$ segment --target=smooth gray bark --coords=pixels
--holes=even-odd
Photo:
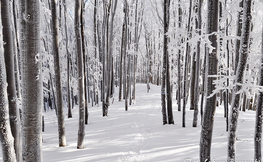
[[[43,93],[42,84],[42,64],[40,52],[41,52],[40,43],[41,38],[40,37],[40,1],[30,0],[25,1],[20,1],[19,5],[20,9],[20,35],[21,61],[21,69],[22,82],[21,86],[22,92],[22,141],[22,153],[23,161],[27,161],[42,162],[42,117]]]
[[[2,27],[3,35],[3,41],[5,42],[4,49],[4,54],[6,69],[7,81],[8,85],[7,88],[9,107],[9,112],[10,122],[13,138],[14,136],[14,146],[16,154],[17,160],[18,161],[22,161],[22,156],[21,151],[22,147],[21,138],[21,125],[19,112],[17,100],[16,79],[15,74],[15,64],[14,59],[15,61],[14,55],[15,57],[14,44],[14,38],[13,33],[14,27],[11,22],[12,20],[10,14],[10,5],[9,0],[1,0],[1,9],[2,21],[3,29]]]
[[[65,125],[64,121],[63,106],[62,86],[60,68],[59,48],[58,35],[59,30],[58,23],[58,19],[56,11],[57,11],[56,6],[57,1],[56,0],[52,0],[51,2],[52,12],[52,34],[53,44],[52,42],[53,47],[54,57],[55,79],[56,97],[57,117],[58,121],[59,147],[65,147],[66,145]]]
[[[1,125],[0,134],[0,138],[2,150],[2,153],[3,161],[8,162],[15,162],[16,160],[16,156],[14,146],[14,139],[12,135],[10,123],[9,118],[9,108],[7,91],[6,72],[6,70],[4,58],[3,44],[1,42],[0,45],[0,104],[0,121]],[[2,39],[1,34],[2,36],[2,26],[0,26],[0,34],[1,32],[0,38]]]
[[[81,25],[81,16],[82,4],[82,0],[75,0],[75,25],[76,45],[76,49],[78,61],[78,81],[79,101],[79,124],[78,135],[77,148],[79,149],[83,149],[84,147],[85,127],[84,119],[85,117],[85,96],[84,77],[84,70],[83,55],[82,44]]]

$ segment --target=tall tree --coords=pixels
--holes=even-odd
[[[65,32],[65,39],[66,43],[65,41],[67,60],[67,100],[68,114],[68,118],[72,118],[72,111],[71,96],[70,91],[71,93],[71,88],[70,84],[71,80],[70,65],[70,61],[71,59],[69,50],[68,41],[69,41],[68,39],[68,35],[67,18],[67,7],[66,0],[63,0],[64,10],[64,18],[65,26],[64,24]]]
[[[12,135],[10,123],[9,118],[9,107],[8,103],[7,86],[6,70],[4,58],[4,54],[2,40],[0,43],[0,104],[0,121],[1,125],[0,134],[0,139],[2,147],[2,149],[3,161],[8,162],[15,162],[16,160],[16,156],[14,148],[14,139]],[[1,22],[0,31],[1,31],[0,38],[2,39],[1,34],[2,36],[2,24]]]
[[[13,33],[14,27],[11,22],[12,20],[10,15],[11,11],[10,6],[10,1],[8,0],[2,0],[1,3],[1,10],[3,30],[3,41],[5,42],[4,49],[4,54],[6,69],[7,81],[8,85],[7,88],[9,107],[10,124],[11,126],[12,134],[14,138],[14,144],[17,160],[18,161],[22,161],[22,156],[21,152],[22,146],[21,135],[21,125],[19,111],[17,101],[17,92],[15,82],[16,82],[15,71],[15,65],[14,58],[15,54],[14,47],[14,40]]]
[[[167,45],[168,41],[167,43],[167,36],[165,31],[164,34],[164,40],[163,57],[163,63],[162,74],[161,91],[161,101],[162,109],[163,121],[163,125],[167,124],[167,119],[166,102],[166,89],[165,89],[167,73],[166,72],[167,66],[166,62],[167,60],[166,56],[167,58],[167,52],[168,50],[164,48],[167,47],[165,48],[169,47]],[[166,18],[166,14],[167,4],[169,0],[165,0],[164,3],[164,18],[167,22]],[[169,24],[165,23],[164,27],[165,28],[163,29],[168,31],[168,27],[167,25]]]
[[[187,88],[188,80],[188,57],[189,59],[190,48],[189,41],[187,41],[191,38],[188,36],[187,35],[186,49],[185,53],[184,70],[184,75],[183,92],[183,104],[182,121],[182,127],[185,127],[185,119],[187,99],[188,87]],[[192,0],[190,0],[189,13],[187,28],[187,32],[189,36],[191,32],[191,26],[190,22],[191,24],[192,7]]]
[[[170,71],[168,47],[168,32],[169,28],[170,10],[170,0],[165,0],[164,3],[164,21],[163,19],[164,25],[164,47],[163,51],[164,55],[166,55],[166,75],[166,86],[167,104],[167,110],[168,120],[168,124],[174,124],[173,114],[172,107],[172,95],[170,79]]]
[[[78,62],[78,81],[79,101],[79,122],[78,137],[77,148],[79,149],[83,149],[84,147],[85,127],[84,119],[85,117],[85,95],[84,76],[84,68],[82,44],[82,37],[83,35],[81,33],[81,20],[82,4],[83,6],[82,0],[75,0],[75,28],[76,46]]]
[[[177,85],[178,88],[177,92],[178,100],[177,98],[178,106],[178,111],[181,111],[181,56],[182,50],[179,48],[178,48],[177,63],[178,76]],[[181,1],[179,0],[178,3],[178,17],[179,15],[178,26],[179,30],[181,30],[182,26],[182,14]],[[179,39],[178,44],[178,45],[180,48],[182,43],[181,37],[181,33],[179,36],[180,41]]]
[[[123,83],[123,66],[124,62],[123,58],[126,53],[126,51],[127,43],[126,45],[127,40],[126,42],[127,36],[127,2],[126,0],[122,3],[124,3],[123,8],[124,16],[122,30],[122,34],[121,49],[120,66],[119,71],[120,69],[119,82],[119,101],[123,100],[122,99],[122,88],[124,88]]]
[[[253,0],[245,0],[243,1],[244,13],[242,23],[242,29],[240,46],[239,55],[239,59],[236,71],[236,76],[234,84],[232,100],[231,105],[230,115],[229,128],[228,149],[228,161],[235,161],[235,147],[236,137],[237,123],[239,112],[240,93],[238,92],[241,90],[243,81],[244,73],[246,67],[247,57],[248,57],[250,37],[251,23],[252,16],[251,15],[251,1]]]
[[[257,104],[256,113],[256,122],[255,127],[254,144],[254,150],[255,148],[254,157],[254,161],[258,161],[258,162],[262,161],[261,147],[262,137],[262,115],[263,97],[263,91],[259,92]],[[259,86],[263,86],[263,45],[261,48],[261,66],[260,71]],[[263,32],[262,34],[262,46],[263,44]]]
[[[195,87],[194,94],[194,114],[193,123],[193,127],[196,127],[197,125],[198,110],[199,94],[199,73],[200,57],[200,52],[201,40],[198,40],[197,45],[196,57],[195,78],[196,76],[195,81],[194,89]],[[201,19],[201,10],[202,2],[203,1],[199,0],[197,2],[197,11],[198,15],[197,22],[198,35],[201,36],[201,28],[202,24]]]
[[[215,90],[215,84],[213,84],[216,78],[214,77],[208,77],[207,80],[207,85],[206,104],[203,116],[203,121],[201,130],[200,147],[200,161],[204,162],[205,161],[210,161],[211,159],[211,148],[212,136],[213,126],[214,116],[216,105],[216,97],[215,93],[213,96],[213,90]],[[208,76],[218,75],[217,74],[217,62],[218,64],[217,55],[217,35],[212,33],[217,32],[218,26],[218,4],[219,4],[218,0],[214,0],[212,1],[207,1],[208,10],[207,17],[208,15],[207,22],[207,34],[209,34],[208,38],[211,43],[212,48],[213,48],[210,53],[207,53],[207,72]]]
[[[42,162],[42,131],[41,127],[42,119],[43,92],[42,83],[42,63],[40,54],[41,50],[39,43],[41,38],[40,37],[40,1],[30,0],[25,1],[20,1],[19,5],[20,9],[19,13],[21,24],[20,31],[20,38],[21,66],[21,72],[22,80],[21,84],[22,94],[22,144],[22,153],[23,161],[35,161]]]
[[[59,29],[58,25],[57,8],[57,0],[53,0],[51,1],[52,11],[52,27],[53,43],[52,41],[54,56],[54,60],[55,74],[55,78],[56,96],[57,96],[56,101],[57,112],[58,124],[59,142],[59,146],[62,147],[66,146],[65,126],[64,120],[63,107],[62,85],[61,82],[60,63],[59,50],[59,46],[58,33]]]

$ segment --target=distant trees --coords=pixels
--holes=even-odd
[[[238,113],[240,109],[257,110],[255,132],[255,159],[261,159],[261,127],[262,123],[260,102],[263,94],[257,92],[262,81],[258,74],[261,67],[259,60],[260,47],[258,22],[259,18],[256,14],[261,14],[255,7],[262,5],[261,1],[244,0],[220,1],[184,0],[174,1],[166,0],[162,1],[154,0],[99,0],[87,1],[77,0],[73,1],[61,0],[22,1],[16,2],[1,0],[2,38],[0,42],[1,48],[1,69],[3,74],[0,87],[3,103],[1,110],[3,122],[7,130],[11,128],[17,160],[21,159],[21,137],[23,137],[23,160],[28,161],[41,160],[41,136],[40,127],[43,96],[41,92],[44,88],[45,104],[45,109],[55,106],[58,119],[59,146],[66,146],[63,105],[68,102],[68,117],[72,117],[72,109],[77,102],[79,106],[79,124],[77,149],[84,148],[85,127],[84,122],[88,123],[88,104],[102,107],[102,116],[109,116],[109,107],[114,101],[115,85],[118,89],[118,101],[123,102],[123,109],[128,111],[130,105],[135,103],[135,83],[146,83],[146,91],[150,93],[151,84],[161,85],[161,104],[163,124],[174,124],[173,107],[182,113],[182,128],[187,126],[186,114],[189,107],[194,113],[192,126],[197,127],[201,122],[200,161],[210,160],[210,155],[215,108],[224,102],[227,131],[229,126],[228,161],[235,160],[235,145]],[[22,91],[22,117],[20,122],[17,97]],[[3,148],[4,158],[13,156],[11,145]],[[1,140],[9,140],[6,144],[11,144],[13,139],[2,136]],[[10,117],[9,121],[11,126],[8,126],[7,111],[7,104]],[[201,121],[198,122],[199,106],[201,111]],[[30,159],[30,154],[36,155],[36,159]],[[19,33],[18,45],[15,33]],[[6,104],[5,91],[9,96]],[[227,106],[231,104],[230,115]],[[29,144],[36,141],[36,147]],[[19,133],[21,124],[23,134]],[[51,79],[55,79],[54,88]],[[21,91],[19,87],[21,77]],[[252,56],[247,60],[248,54]],[[18,27],[16,21],[20,21]],[[22,72],[20,77],[19,70]]]

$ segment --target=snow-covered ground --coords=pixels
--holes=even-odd
[[[146,93],[146,85],[142,84],[137,84],[136,91],[136,103],[130,106],[128,111],[125,111],[124,105],[124,101],[118,103],[116,94],[114,103],[109,108],[109,117],[102,117],[102,113],[101,106],[97,107],[89,107],[89,124],[85,128],[86,135],[85,138],[85,148],[81,150],[77,148],[78,114],[77,106],[73,111],[73,118],[69,119],[65,117],[67,147],[58,147],[57,121],[54,111],[45,112],[45,131],[43,134],[43,162],[132,162],[136,161],[149,162],[168,162],[199,161],[200,118],[200,115],[198,127],[194,128],[192,126],[193,111],[190,111],[188,106],[186,113],[186,128],[181,128],[182,112],[177,111],[176,101],[174,101],[173,111],[175,125],[162,125],[161,105],[160,94],[160,87],[152,85],[150,93]],[[255,112],[251,111],[241,112],[238,124],[237,147],[237,152],[236,161],[252,161],[253,157],[253,146],[254,124]],[[228,134],[225,130],[225,119],[223,116],[223,106],[216,109],[213,137],[212,152],[212,157],[213,161],[226,161],[227,151],[227,138]]]

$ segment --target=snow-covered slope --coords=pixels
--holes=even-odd
[[[199,161],[200,118],[199,116],[199,126],[193,129],[192,125],[193,111],[190,111],[188,107],[186,113],[186,128],[181,128],[182,113],[177,111],[176,101],[174,100],[173,107],[175,125],[162,125],[161,105],[160,94],[160,87],[152,85],[150,93],[146,93],[146,85],[142,84],[137,84],[136,95],[136,104],[131,105],[127,112],[124,107],[124,101],[118,102],[116,97],[114,103],[109,107],[109,117],[102,117],[102,113],[101,106],[97,107],[89,107],[89,125],[86,126],[85,149],[79,150],[77,148],[78,114],[78,110],[77,105],[73,111],[73,118],[68,119],[65,113],[66,132],[67,146],[63,148],[58,147],[57,119],[54,111],[45,112],[45,131],[43,134],[43,161],[46,162],[137,162],[187,162]],[[237,149],[236,161],[252,161],[254,148],[253,144],[255,112],[251,111],[240,112],[239,123],[238,121]],[[213,134],[212,153],[212,161],[226,161],[227,153],[227,138],[228,134],[225,130],[225,119],[223,116],[223,107],[221,106],[216,109],[214,130]],[[2,153],[0,150],[0,161],[2,161]]]
[[[101,107],[89,107],[89,125],[86,126],[85,149],[81,150],[76,149],[77,141],[78,119],[78,112],[77,107],[73,110],[74,114],[72,119],[66,119],[66,123],[67,147],[61,148],[58,147],[57,121],[53,112],[46,112],[45,117],[46,130],[43,134],[43,158],[44,162],[52,162],[56,161],[67,162],[131,162],[136,161],[161,162],[174,162],[191,161],[190,159],[197,161],[199,158],[200,123],[196,129],[192,127],[193,112],[187,108],[187,120],[186,128],[181,128],[181,112],[177,112],[176,101],[174,101],[174,115],[175,125],[162,125],[161,105],[160,94],[160,87],[152,85],[150,93],[146,93],[146,85],[137,84],[136,103],[130,106],[128,111],[125,111],[124,105],[124,101],[118,102],[116,97],[114,103],[109,107],[109,117],[102,117],[102,112]],[[251,111],[240,113],[238,128],[237,151],[237,160],[253,160],[253,147],[254,119],[255,113]],[[223,107],[219,107],[216,111],[213,137],[212,152],[212,160],[226,160],[227,152],[227,132],[225,132],[225,119],[223,116]]]

